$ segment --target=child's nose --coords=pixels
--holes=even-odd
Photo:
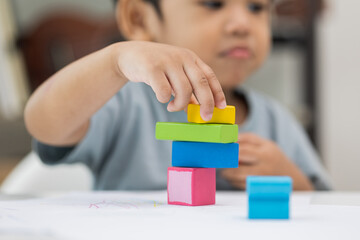
[[[250,17],[248,11],[242,7],[234,7],[229,12],[228,19],[226,23],[225,29],[226,33],[231,35],[238,36],[245,36],[249,33],[250,29]]]

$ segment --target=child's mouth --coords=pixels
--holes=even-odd
[[[237,59],[249,59],[252,55],[251,51],[246,47],[235,47],[221,53],[220,55],[223,57],[225,57]]]

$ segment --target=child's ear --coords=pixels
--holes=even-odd
[[[152,20],[153,20],[154,9],[148,4],[142,0],[120,0],[117,5],[116,14],[117,21],[121,32],[124,37],[129,40],[152,41],[154,37],[152,31],[150,24],[154,24]]]

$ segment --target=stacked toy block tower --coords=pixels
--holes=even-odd
[[[156,138],[160,140],[172,140],[172,167],[168,168],[168,203],[177,205],[198,206],[215,204],[216,184],[216,168],[238,168],[238,155],[239,147],[237,143],[238,133],[238,127],[235,123],[235,107],[229,105],[224,109],[215,108],[211,121],[203,121],[200,115],[200,105],[190,104],[187,111],[188,117],[188,123],[179,123],[159,122],[156,126]]]

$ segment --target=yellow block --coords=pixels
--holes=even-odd
[[[201,118],[200,113],[200,105],[193,104],[189,104],[188,107],[187,113],[188,117],[188,122],[197,123],[216,123],[231,124],[235,124],[235,107],[233,106],[228,106],[224,109],[220,109],[215,107],[212,119],[209,121],[205,121]]]

